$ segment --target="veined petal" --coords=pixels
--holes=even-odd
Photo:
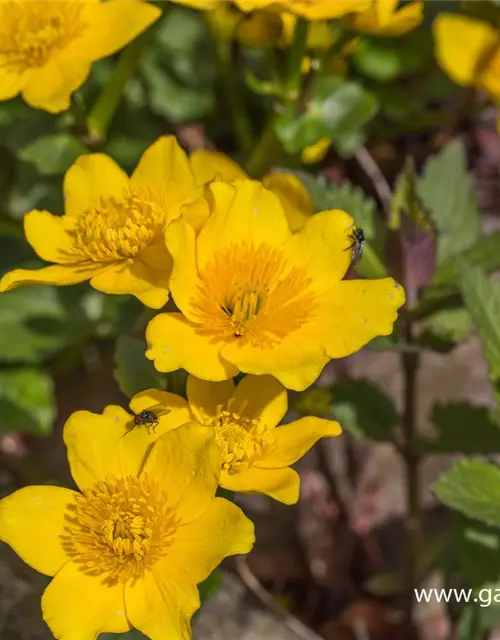
[[[68,562],[56,575],[44,592],[42,599],[42,611],[43,617],[55,637],[66,640],[86,640],[95,639],[102,632],[122,633],[131,629],[125,613],[124,590],[123,585],[109,586],[104,585],[98,577],[92,577],[85,574],[72,562]]]
[[[221,180],[225,182],[231,182],[238,179],[244,179],[248,177],[241,167],[228,156],[222,153],[215,151],[203,149],[193,151],[190,156],[191,164],[195,178],[196,184],[201,186],[210,182],[215,179]]]
[[[5,274],[0,280],[0,292],[4,292],[21,285],[48,284],[65,286],[76,284],[85,281],[97,274],[105,268],[101,265],[96,263],[81,263],[83,264],[61,265],[53,265],[36,270],[16,269]]]
[[[170,577],[171,573],[168,561],[164,560],[157,563],[150,572],[145,573],[143,577],[125,587],[125,600],[127,615],[132,625],[147,636],[151,640],[191,640],[191,634],[190,621],[193,614],[200,606],[199,594],[195,585],[179,583]]]
[[[196,318],[191,309],[192,300],[196,295],[199,282],[197,268],[195,231],[185,220],[179,219],[171,223],[164,232],[168,249],[173,259],[173,266],[170,281],[170,288],[176,304],[188,319],[195,320]]]
[[[205,512],[195,521],[178,528],[166,562],[172,572],[179,575],[178,582],[182,582],[182,576],[188,576],[189,584],[198,584],[207,578],[216,567],[221,563],[224,558],[232,555],[249,553],[255,541],[254,525],[244,514],[242,510],[234,504],[222,498],[215,498]]]
[[[129,428],[133,417],[121,407],[111,405],[106,407],[102,415],[86,411],[78,411],[73,413],[64,425],[63,435],[67,450],[69,464],[74,481],[82,491],[93,486],[107,476],[115,478],[121,478],[128,475],[137,476],[142,468],[145,457],[153,441],[148,434],[147,428]]]
[[[208,507],[213,499],[218,484],[220,472],[220,453],[211,428],[192,422],[166,433],[156,441],[142,471],[168,490],[168,501],[175,508],[177,517],[185,524],[197,519]]]
[[[0,539],[7,544],[29,565],[41,573],[51,576],[55,575],[68,560],[61,543],[61,533],[64,527],[68,506],[73,503],[76,493],[66,488],[49,486],[30,486],[21,489],[0,500]]]
[[[286,388],[273,377],[269,375],[256,376],[247,374],[238,384],[233,394],[231,402],[231,411],[251,420],[257,419],[269,427],[274,427],[281,421],[287,410],[288,405]]]
[[[72,239],[68,232],[70,225],[68,219],[64,216],[56,216],[46,211],[33,210],[24,216],[24,228],[26,239],[40,257],[47,262],[54,262],[62,264],[67,263],[74,263],[79,261],[79,256],[75,255],[75,251]]]
[[[146,357],[154,361],[157,371],[168,372],[183,368],[193,375],[203,379],[217,381],[224,380],[235,376],[239,372],[236,367],[220,356],[221,345],[203,334],[202,329],[186,320],[180,313],[164,313],[156,316],[148,325],[146,332],[146,338],[148,345]]]
[[[297,502],[299,497],[300,479],[296,471],[290,468],[274,469],[261,469],[254,466],[246,471],[235,474],[230,474],[223,470],[221,474],[220,484],[223,488],[237,492],[250,493],[258,493],[267,495],[285,504],[293,504]]]
[[[129,186],[129,179],[126,173],[108,156],[99,153],[80,156],[65,174],[63,189],[64,193],[66,214],[70,216],[76,216],[90,209],[96,201],[114,196],[120,197]]]
[[[234,384],[233,380],[226,380],[218,382],[211,382],[194,377],[190,375],[187,380],[187,395],[190,408],[195,419],[202,423],[205,417],[216,417],[219,406],[226,407],[234,391]]]
[[[385,278],[376,280],[349,280],[340,283],[332,292],[328,307],[325,311],[325,326],[323,332],[326,347],[328,354],[331,358],[338,358],[345,357],[359,350],[375,337],[379,336],[390,335],[397,317],[397,311],[405,302],[404,289],[391,278]]]
[[[291,230],[294,231],[301,229],[310,216],[314,213],[314,204],[310,194],[304,185],[297,177],[292,174],[283,172],[275,172],[267,174],[262,181],[264,186],[275,194],[279,199],[285,212]]]
[[[116,0],[109,2],[90,3],[86,8],[86,18],[89,22],[89,26],[75,43],[88,52],[89,59],[93,61],[109,55],[119,50],[145,30],[161,16],[161,10],[151,4],[137,0]]]
[[[271,435],[273,448],[254,464],[260,468],[270,469],[286,467],[296,462],[320,439],[324,437],[335,437],[341,435],[342,431],[340,423],[315,417],[305,417],[274,429]]]
[[[153,441],[165,433],[186,423],[191,420],[191,413],[187,401],[179,395],[160,390],[151,389],[140,392],[133,397],[130,402],[130,409],[136,414],[157,404],[164,404],[170,412],[166,414],[158,417],[159,424],[150,435]]]
[[[160,202],[167,212],[167,223],[180,215],[180,205],[187,201],[194,200],[197,196],[194,178],[188,158],[177,142],[175,136],[163,136],[146,150],[132,176],[131,181],[134,186],[153,193],[156,201]]]
[[[131,294],[138,298],[142,303],[151,308],[160,309],[165,305],[169,297],[169,273],[155,270],[137,257],[130,261],[126,260],[112,264],[104,271],[91,279],[90,284],[99,291],[110,294]]]
[[[208,189],[211,194],[211,215],[199,233],[197,244],[198,269],[200,270],[217,252],[226,247],[242,244],[250,244],[257,247],[261,244],[281,247],[291,235],[285,214],[278,198],[258,182],[249,180],[238,180],[231,184],[216,181],[211,183]]]

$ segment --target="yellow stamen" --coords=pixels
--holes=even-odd
[[[168,507],[165,492],[149,479],[146,474],[138,478],[130,476],[117,480],[106,480],[76,497],[75,504],[67,518],[67,523],[62,539],[65,552],[86,574],[100,577],[104,583],[110,585],[132,581],[140,577],[169,549],[177,524],[174,512]]]

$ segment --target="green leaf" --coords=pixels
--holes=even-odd
[[[441,353],[449,353],[456,345],[464,340],[469,336],[472,329],[472,319],[469,312],[465,308],[459,307],[457,308],[445,309],[439,310],[425,319],[421,326],[422,330],[416,341],[419,346]]]
[[[217,567],[202,583],[198,584],[198,590],[200,594],[200,597],[202,604],[212,597],[218,592],[222,585],[222,573],[221,569]]]
[[[465,402],[458,402],[453,404],[443,405],[434,405],[430,415],[430,420],[437,430],[437,438],[423,440],[424,451],[431,452],[475,454],[500,453],[500,426],[498,419],[488,407],[471,405]]]
[[[475,243],[480,229],[480,220],[477,202],[472,183],[472,179],[467,169],[466,153],[462,142],[458,140],[451,143],[436,155],[428,159],[425,165],[422,177],[418,183],[418,192],[425,206],[430,210],[438,231],[437,245],[439,266],[450,258],[461,254]]]
[[[41,137],[30,143],[19,150],[18,156],[22,161],[34,164],[40,174],[44,175],[63,174],[75,160],[82,154],[87,152],[87,149],[72,136],[65,133],[59,133]]]
[[[471,518],[476,519],[489,525],[500,527],[500,468],[493,464],[488,463],[478,459],[468,459],[458,463],[450,470],[443,474],[435,484],[433,488],[438,498],[445,504]]]
[[[334,147],[343,155],[352,155],[362,142],[362,129],[375,115],[378,109],[378,102],[375,96],[363,88],[361,84],[345,80],[340,76],[328,76],[320,79],[317,83],[312,97],[305,113],[301,114],[296,106],[286,107],[276,122],[275,131],[288,153],[295,154],[301,152],[306,146],[311,145],[326,137],[332,138]]]
[[[417,191],[417,178],[413,161],[410,157],[408,157],[402,170],[397,178],[393,198],[391,203],[390,220],[390,227],[398,230],[401,226],[401,220],[403,216],[407,216],[414,223],[416,227],[424,231],[433,237],[435,231],[433,222],[424,204]]]
[[[37,368],[20,368],[0,371],[0,432],[17,431],[28,431],[42,435],[51,433],[55,412],[55,401],[53,391],[53,381],[47,374]]]
[[[151,361],[147,360],[145,354],[146,346],[143,341],[125,336],[118,338],[116,346],[115,359],[116,366],[114,372],[114,377],[117,382],[120,389],[127,397],[131,397],[140,391],[150,388],[161,389],[166,389],[166,377],[157,371]]]
[[[500,578],[500,531],[481,523],[461,517],[456,539],[453,544],[454,549],[456,550],[460,567],[466,577],[467,585],[473,588],[479,588],[490,582],[498,582]]]
[[[344,379],[333,386],[333,406],[335,417],[347,431],[357,436],[382,441],[391,440],[393,428],[399,423],[399,416],[392,400],[374,385],[366,380],[360,380]]]
[[[491,381],[498,401],[500,400],[500,281],[490,281],[481,268],[471,266],[463,259],[458,265],[459,285],[465,304],[469,311],[481,340],[486,360],[488,364],[490,381]]]

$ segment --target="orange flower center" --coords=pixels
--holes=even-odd
[[[206,416],[205,423],[214,428],[217,443],[221,452],[223,469],[231,474],[240,472],[250,466],[263,455],[268,446],[267,439],[269,428],[258,420],[246,418],[219,405],[215,418]]]
[[[193,311],[198,315],[202,330],[211,335],[228,339],[240,339],[258,347],[272,345],[310,320],[316,306],[315,297],[309,288],[312,281],[304,268],[291,265],[281,251],[265,244],[255,247],[247,242],[232,246],[216,255],[200,272],[200,282],[196,298],[192,302]]]
[[[79,0],[10,0],[0,3],[0,68],[4,68],[13,73],[20,73],[30,68],[43,66],[54,55],[65,48],[70,42],[79,37],[86,27],[85,23],[82,19],[83,3]]]
[[[165,225],[163,212],[158,205],[137,191],[126,191],[119,197],[110,196],[98,199],[92,207],[79,215],[72,230],[75,249],[78,254],[89,260],[96,262],[107,262],[133,258],[150,244],[153,239],[162,233]]]
[[[175,514],[167,505],[166,492],[150,480],[146,474],[139,478],[128,476],[118,480],[103,482],[77,496],[68,518],[62,540],[65,551],[84,573],[102,578],[104,583],[110,585],[136,580],[152,567],[155,562],[164,555],[171,544],[177,525]]]

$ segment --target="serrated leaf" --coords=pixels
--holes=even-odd
[[[359,437],[382,441],[391,440],[393,428],[399,423],[399,415],[391,399],[373,384],[365,380],[344,379],[333,386],[333,410],[336,418],[347,431]]]
[[[458,264],[459,284],[464,302],[472,317],[475,326],[481,340],[486,360],[488,364],[490,381],[491,381],[498,401],[500,400],[500,281],[490,281],[484,272],[480,267],[473,267],[463,260]]]
[[[46,136],[39,138],[20,149],[17,155],[21,160],[35,165],[39,173],[43,175],[52,175],[64,173],[77,158],[82,154],[86,153],[87,149],[70,134],[60,133]]]
[[[429,418],[432,424],[436,427],[437,435],[436,439],[425,438],[422,443],[425,451],[431,452],[475,454],[500,453],[500,426],[498,418],[489,407],[473,405],[463,402],[458,402],[453,404],[443,405],[434,405]]]
[[[20,368],[0,371],[0,432],[19,431],[27,431],[42,435],[51,433],[55,412],[55,401],[53,391],[53,381],[47,374],[37,368]]]
[[[437,154],[429,158],[424,167],[423,174],[417,185],[417,190],[425,205],[429,210],[435,222],[438,232],[437,242],[438,264],[442,264],[450,258],[461,254],[475,243],[480,230],[480,219],[477,201],[473,188],[471,176],[467,169],[466,153],[462,141],[456,140],[450,144]]]
[[[500,527],[500,468],[493,464],[488,463],[478,459],[468,459],[460,462],[440,477],[432,488],[441,502],[473,519],[478,520],[492,526]]]
[[[140,391],[150,388],[161,389],[166,389],[167,383],[167,378],[156,370],[152,361],[150,361],[145,357],[146,346],[143,341],[125,336],[121,336],[117,340],[115,355],[115,362],[114,377],[120,389],[127,397],[131,397]]]
[[[402,222],[402,218],[406,216],[412,221],[417,228],[422,230],[432,237],[435,235],[435,227],[430,215],[417,191],[417,178],[413,161],[411,157],[407,157],[403,168],[397,177],[392,201],[390,210],[389,225],[391,229],[400,229]]]

